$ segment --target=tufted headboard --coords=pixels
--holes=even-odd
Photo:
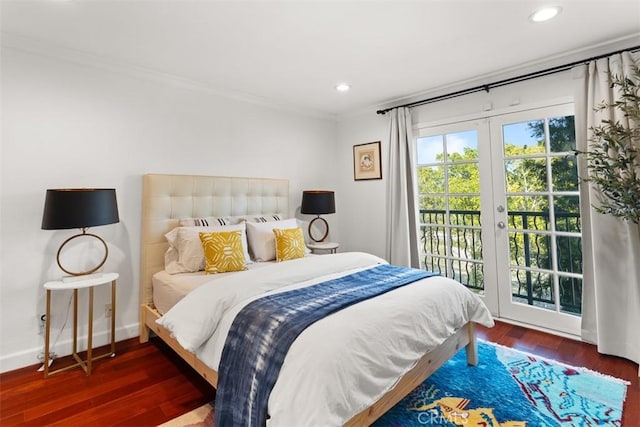
[[[152,275],[164,268],[164,254],[168,247],[164,234],[177,226],[180,218],[216,216],[238,216],[254,214],[281,213],[289,215],[289,180],[283,179],[202,176],[180,175],[147,174],[143,176],[140,275],[140,305],[152,303]]]

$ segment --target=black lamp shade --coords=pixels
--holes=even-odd
[[[81,189],[47,189],[41,228],[47,230],[82,228],[111,224],[119,222],[119,217],[115,189],[79,188]]]
[[[301,214],[308,214],[319,215],[326,214],[336,213],[334,191],[314,190],[303,191],[301,207]]]

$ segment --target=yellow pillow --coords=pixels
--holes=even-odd
[[[202,245],[205,258],[205,273],[210,274],[246,270],[245,261],[245,257],[242,242],[242,230],[237,231],[219,232],[200,232],[199,235]]]
[[[301,228],[282,229],[276,228],[272,230],[275,234],[276,246],[276,261],[278,262],[305,257],[306,248],[304,240],[304,235]]]

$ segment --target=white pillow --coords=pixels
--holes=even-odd
[[[179,264],[179,254],[176,248],[170,245],[165,253],[164,258],[165,266],[165,270],[170,274],[175,274],[177,273],[190,272]]]
[[[293,218],[285,220],[255,223],[251,222],[246,222],[247,234],[248,241],[251,254],[254,261],[271,261],[276,258],[275,237],[272,229],[285,229],[298,227],[297,219]]]
[[[170,274],[201,271],[205,269],[205,258],[204,253],[199,235],[200,232],[225,231],[241,231],[244,256],[247,264],[252,262],[248,250],[245,222],[233,225],[201,227],[178,227],[165,234],[165,237],[169,243],[170,247],[165,254],[165,270]]]

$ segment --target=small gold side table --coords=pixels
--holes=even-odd
[[[91,275],[85,278],[79,276],[68,281],[52,281],[48,282],[43,285],[47,292],[46,297],[46,329],[44,363],[44,377],[46,378],[51,375],[71,369],[79,366],[84,370],[87,375],[91,375],[92,369],[92,362],[98,359],[115,356],[115,327],[116,305],[116,281],[119,277],[119,273],[104,273],[97,275]],[[49,357],[51,314],[51,292],[61,290],[73,290],[74,313],[73,336],[73,350],[72,355],[77,363],[69,366],[52,371],[49,370]],[[111,345],[110,352],[93,358],[93,312],[94,288],[111,282]],[[78,309],[78,290],[87,288],[89,289],[88,305],[88,319],[87,356],[86,360],[82,360],[78,354],[77,349]]]

